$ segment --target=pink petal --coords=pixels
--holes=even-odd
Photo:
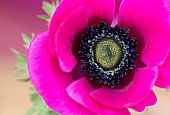
[[[48,34],[49,33],[45,32],[36,36],[32,42],[29,48],[28,57],[28,64],[29,74],[32,81],[37,91],[45,101],[50,108],[59,113],[63,115],[75,115],[79,114],[88,115],[88,114],[92,115],[93,113],[71,99],[68,95],[66,91],[66,87],[71,83],[73,82],[72,77],[68,74],[61,71],[56,58],[50,55],[50,53],[48,47],[49,39]]]
[[[88,23],[95,22],[95,24],[97,20],[99,21],[104,20],[111,24],[113,17],[115,9],[115,5],[113,0],[110,0],[104,1],[104,5],[103,2],[103,0],[64,0],[58,7],[54,14],[50,23],[49,33],[50,33],[50,51],[54,56],[56,54],[55,49],[56,44],[55,43],[55,34],[60,26],[60,25],[63,21],[70,13],[76,9],[81,6],[88,5],[92,6],[93,10],[89,20],[90,22]],[[93,20],[98,19],[95,21]]]
[[[164,61],[168,52],[169,42],[166,40],[161,39],[164,38],[169,38],[166,36],[167,34],[165,33],[158,34],[156,34],[151,37],[148,37],[149,40],[147,42],[144,49],[143,50],[139,57],[139,58],[149,66],[157,65],[158,64],[162,64]],[[163,35],[161,34],[163,34],[165,35]]]
[[[170,0],[164,0],[164,4],[169,13],[170,14]],[[169,26],[170,24],[170,16],[169,14],[168,22],[169,20]]]
[[[90,96],[100,103],[110,107],[116,108],[129,107],[139,102],[145,98],[150,92],[152,88],[153,87],[157,77],[157,67],[152,67],[154,68],[140,68],[135,70],[133,77],[133,79],[130,84],[129,83],[126,87],[119,89],[118,88],[112,89],[107,87],[103,87],[95,91],[91,92]],[[129,76],[124,76],[127,77],[131,77]],[[120,83],[121,85],[121,82]]]
[[[164,6],[163,0],[136,0],[124,0],[120,6],[119,18],[118,19],[119,24],[121,27],[125,27],[130,29],[130,36],[136,37],[137,38],[139,57],[143,62],[147,65],[151,67],[157,64],[162,64],[165,59],[165,57],[168,51],[168,47],[169,41],[168,43],[169,36],[169,32],[170,30],[168,22],[168,12],[166,8]]]
[[[76,38],[78,34],[82,32],[87,26],[88,20],[92,10],[91,7],[87,6],[82,6],[84,7],[79,7],[70,14],[61,24],[56,34],[55,39],[56,37],[55,43],[56,41],[56,50],[58,57],[61,69],[66,72],[71,72],[74,67],[77,63],[76,59],[73,54],[72,51],[72,50],[76,50],[78,53],[79,47],[73,48],[73,42],[79,42],[81,38]]]
[[[123,0],[115,0],[116,9],[115,12],[117,11],[118,13],[120,5],[122,1]]]
[[[87,79],[86,78],[82,78],[74,82],[70,85],[67,88],[67,92],[70,97],[78,103],[79,103],[87,108],[97,114],[106,115],[130,115],[129,111],[127,110],[129,109],[123,109],[125,108],[119,109],[113,109],[96,102],[95,100],[91,98],[89,94],[90,94],[91,91],[95,91],[94,90],[90,85]]]
[[[155,104],[157,102],[157,98],[154,92],[152,91],[151,91],[148,96],[136,105],[132,107],[133,109],[139,112],[142,112],[147,106],[151,106]]]
[[[118,16],[120,4],[122,3],[122,0],[115,0],[115,7],[116,5],[115,13],[113,19],[111,27],[112,26],[113,28],[117,23],[118,25]]]
[[[170,88],[170,52],[167,56],[167,57],[164,63],[158,67],[159,71],[158,77],[156,82],[155,85],[161,88]]]

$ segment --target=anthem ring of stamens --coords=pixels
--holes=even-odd
[[[128,37],[129,29],[123,28],[119,28],[117,24],[115,27],[110,27],[106,22],[102,21],[99,25],[93,26],[88,27],[85,32],[82,36],[82,39],[80,43],[80,49],[79,53],[81,60],[82,63],[81,68],[82,71],[88,71],[89,77],[90,75],[90,80],[97,80],[100,84],[111,86],[109,87],[114,88],[116,84],[118,84],[122,78],[126,75],[127,71],[130,70],[134,69],[134,66],[135,60],[138,54],[136,50],[137,40],[133,37]]]

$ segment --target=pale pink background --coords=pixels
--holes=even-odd
[[[47,23],[44,21],[37,19],[36,15],[44,13],[41,9],[41,0],[0,0],[0,115],[24,115],[27,109],[31,107],[32,103],[30,102],[29,97],[30,91],[29,93],[28,87],[31,85],[29,84],[22,83],[15,81],[15,77],[14,77],[16,73],[14,70],[14,65],[16,60],[16,56],[8,49],[12,47],[26,54],[26,50],[22,47],[23,42],[21,38],[21,33],[25,33],[31,35],[32,32],[36,33],[36,34],[42,31],[47,30]],[[167,91],[156,88],[155,90],[157,94],[158,98],[158,103],[154,106],[149,108],[149,110],[139,114],[144,115],[170,115],[170,90],[168,93]],[[134,113],[134,115],[138,114]]]
[[[23,42],[21,37],[21,33],[25,33],[31,35],[32,32],[38,33],[47,29],[47,24],[45,21],[39,20],[35,15],[44,13],[41,9],[41,0],[0,0],[0,115],[24,115],[27,109],[31,107],[33,105],[31,104],[29,95],[30,93],[28,89],[30,85],[30,84],[21,83],[15,80],[15,77],[16,71],[14,71],[14,65],[16,60],[16,56],[8,49],[12,47],[26,54],[26,50],[22,47]]]

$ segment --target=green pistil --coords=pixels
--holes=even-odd
[[[100,41],[96,44],[95,53],[95,58],[97,62],[98,63],[103,67],[109,69],[114,68],[117,64],[122,56],[121,48],[117,41],[115,40],[108,39],[104,39]]]

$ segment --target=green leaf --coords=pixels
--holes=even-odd
[[[10,48],[10,49],[18,58],[19,59],[23,59],[27,57],[25,56],[13,48]]]
[[[27,111],[26,115],[34,115],[32,114],[39,115],[56,115],[58,114],[49,109],[45,103],[43,101],[36,91],[34,87],[30,87],[30,91],[34,94],[31,95],[31,99],[34,105],[32,108]],[[20,81],[21,82],[29,82],[30,80],[30,79],[28,75],[27,63],[26,60],[27,62],[27,57],[23,54],[16,50],[12,48],[11,47],[11,51],[16,55],[18,59],[16,63],[16,68],[20,70],[16,76],[16,80]],[[26,34],[22,34],[22,36],[24,43],[24,47],[27,49],[29,46],[32,39],[35,35],[33,34],[32,33],[32,38],[27,35]]]
[[[22,34],[22,37],[25,43],[25,44],[29,45],[31,41],[31,38],[25,34]]]
[[[28,73],[26,60],[27,60],[25,55],[22,54],[16,50],[12,48],[11,49],[16,56],[17,56],[18,60],[16,62],[16,66],[15,64],[16,68],[16,69],[20,70],[19,71],[16,76],[16,80],[23,82],[29,82],[30,80],[28,76]],[[25,40],[26,42],[26,39]],[[28,44],[28,41],[27,42]]]
[[[30,80],[30,78],[24,78],[22,79],[18,79],[18,81],[25,82],[29,82]]]
[[[35,93],[31,95],[31,99],[33,103],[33,107],[29,110],[27,111],[26,115],[32,115],[36,113],[36,115],[58,115],[58,114],[50,110],[45,103],[37,93]]]
[[[25,69],[23,70],[27,69],[26,58],[24,59],[17,60],[16,67],[19,69]]]
[[[60,115],[50,110],[48,113],[50,115]]]
[[[18,73],[16,76],[16,79],[18,79],[23,76],[28,74],[28,71],[26,70],[22,70],[19,72]]]
[[[50,3],[46,1],[43,1],[43,4],[42,8],[48,15],[49,16],[51,17],[53,15],[54,11],[56,8],[56,6],[54,2],[53,1],[50,5]]]
[[[29,46],[31,42],[31,41],[35,36],[34,32],[33,34],[32,32],[32,37],[27,36],[29,35],[23,34],[22,33],[22,37],[24,42],[24,46],[27,50]]]
[[[34,93],[36,92],[35,88],[34,87],[30,87],[29,90]]]
[[[51,110],[46,104],[36,91],[34,87],[32,86],[29,88],[32,93],[31,96],[31,100],[33,103],[33,107],[29,109],[26,113],[26,115],[58,115],[58,114]],[[17,74],[15,79],[21,82],[29,82],[30,80],[29,75],[28,77],[27,60],[27,56],[12,48],[11,47],[12,52],[16,55],[18,59],[16,63],[16,68],[20,70]],[[48,22],[49,22],[56,8],[59,4],[59,1],[61,0],[56,0],[56,2],[48,3],[50,2],[43,1],[42,6],[42,8],[47,15],[38,15],[39,18],[47,21]],[[31,42],[31,40],[36,36],[33,33],[31,37],[25,34],[22,34],[22,36],[24,43],[23,45],[27,50],[29,46]]]
[[[16,62],[16,68],[20,70],[18,74],[17,73],[16,78],[17,80],[26,82],[30,80],[26,79],[25,78],[20,80],[21,77],[27,75],[28,74],[27,65],[27,57],[23,54],[13,48],[10,48],[11,50],[17,57],[18,58]],[[32,39],[35,35],[36,34],[32,34],[32,37],[27,36],[29,35],[23,34],[22,33],[22,37],[24,42],[24,46],[27,50],[29,46]]]
[[[48,15],[38,15],[37,17],[46,21],[49,22],[54,13],[55,10],[58,5],[59,5],[60,1],[61,0],[56,0],[56,2],[52,1],[52,3],[46,2],[48,1],[43,1],[42,6],[43,11]]]
[[[50,21],[50,17],[46,15],[37,15],[37,17],[44,20],[48,22]]]

